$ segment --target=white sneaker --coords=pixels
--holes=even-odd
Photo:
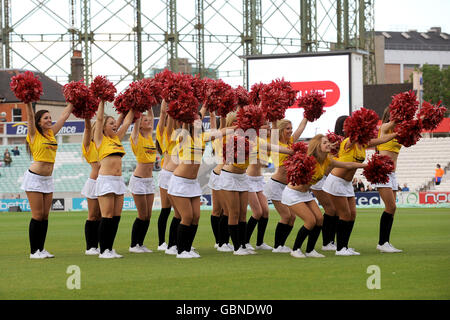
[[[160,251],[165,251],[168,247],[167,243],[165,242],[163,243],[157,247],[157,250]]]
[[[234,251],[234,246],[230,243],[225,244],[231,249]]]
[[[99,255],[100,253],[98,248],[95,248],[94,247],[90,248],[91,249],[85,251],[85,255]]]
[[[177,253],[176,256],[176,258],[189,259],[194,257],[189,253],[186,251],[184,251],[180,254]]]
[[[320,250],[325,251],[336,251],[336,245],[332,242],[328,243],[326,246],[322,246],[322,249]]]
[[[255,250],[255,248],[249,243],[248,242],[245,246],[246,249]]]
[[[394,252],[398,253],[396,252],[403,252],[403,250],[395,248],[390,242],[389,245],[394,251]]]
[[[188,253],[194,258],[199,258],[201,257],[196,251],[192,250],[189,252]]]
[[[111,259],[115,258],[115,257],[109,249],[106,249],[103,253],[99,254],[99,258],[107,259]]]
[[[295,258],[304,258],[306,257],[302,252],[300,249],[296,249],[298,250],[292,251],[291,250],[290,255]]]
[[[54,258],[55,256],[51,254],[47,251],[46,252],[45,248],[40,252],[42,254],[40,255],[44,255],[46,258]]]
[[[270,246],[265,243],[263,243],[259,246],[256,246],[256,250],[273,250],[273,247]]]
[[[139,245],[134,246],[136,247],[129,247],[129,252],[134,253],[144,253],[144,252]]]
[[[338,256],[350,256],[353,254],[345,247],[344,247],[339,251],[336,250],[335,255]]]
[[[391,253],[402,252],[402,250],[397,249],[392,246],[389,242],[386,242],[382,245],[377,245],[376,249],[383,253]]]
[[[175,245],[174,245],[169,248],[165,250],[165,254],[172,255],[176,255],[178,254],[177,250],[177,246]]]
[[[217,249],[219,248],[219,244],[217,243],[215,243],[214,248]]]
[[[112,249],[111,252],[115,259],[116,258],[122,258],[123,256],[119,254],[114,250],[116,249]]]
[[[246,248],[243,248],[243,246],[240,247],[240,249],[246,250],[248,253],[254,255],[252,254],[256,254],[256,252],[252,249],[248,248],[246,244]]]
[[[320,258],[324,258],[325,256],[319,253],[314,250],[310,251],[312,252],[306,253],[305,254],[306,257]]]
[[[247,250],[242,248],[241,246],[238,250],[233,252],[234,255],[248,255],[250,254]]]
[[[144,245],[140,246],[138,245],[143,252],[146,253],[151,253],[154,252],[150,249],[149,249]]]
[[[235,251],[229,247],[228,244],[224,244],[216,249],[218,250],[216,251],[223,252],[230,252]]]
[[[360,253],[355,251],[354,248],[348,248],[348,251],[353,255],[360,255]]]
[[[283,253],[290,253],[292,251],[291,248],[290,248],[286,246],[277,246],[279,247],[273,250],[272,251],[272,252]]]
[[[47,258],[46,255],[41,254],[40,250],[36,250],[35,253],[31,254],[30,255],[30,259],[43,259]]]

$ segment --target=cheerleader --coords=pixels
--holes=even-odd
[[[317,258],[326,257],[316,252],[314,248],[321,231],[323,223],[323,217],[310,189],[316,184],[321,181],[325,173],[328,169],[334,167],[351,169],[364,168],[366,164],[347,162],[340,162],[332,159],[329,153],[331,150],[331,146],[325,135],[318,134],[309,141],[307,155],[312,156],[316,159],[316,163],[313,177],[310,184],[304,185],[294,185],[290,182],[282,194],[282,203],[287,206],[291,212],[303,220],[304,224],[299,230],[292,250],[290,254],[296,258],[312,257]],[[301,250],[302,245],[307,236],[308,238],[305,255]]]
[[[121,258],[122,255],[117,254],[113,247],[114,240],[118,229],[123,205],[123,200],[126,188],[122,175],[122,158],[125,154],[124,148],[121,142],[134,118],[134,110],[129,110],[122,124],[119,129],[116,120],[111,116],[104,116],[104,101],[100,101],[97,113],[96,128],[94,135],[94,140],[98,153],[100,168],[95,190],[98,200],[102,217],[100,221],[99,230],[100,253],[98,258]]]
[[[200,258],[199,254],[193,250],[192,244],[194,240],[198,226],[200,215],[200,197],[203,193],[197,177],[206,143],[210,139],[203,132],[201,115],[191,124],[184,124],[182,132],[176,137],[179,145],[178,152],[179,163],[170,179],[167,192],[171,197],[171,201],[182,217],[178,226],[176,239],[177,251],[176,258]],[[213,123],[211,128],[216,127]]]
[[[85,129],[83,134],[82,149],[82,154],[91,167],[90,175],[83,188],[81,194],[87,199],[88,209],[88,217],[85,223],[86,255],[99,255],[100,252],[98,248],[98,233],[101,216],[100,209],[97,196],[96,197],[95,190],[96,182],[100,167],[98,160],[98,153],[93,140],[95,129],[95,123],[92,127],[90,119],[85,119]]]
[[[283,164],[288,157],[288,155],[278,154],[276,153],[271,156],[277,169],[265,186],[264,193],[269,201],[270,199],[281,218],[276,227],[274,248],[271,252],[278,253],[287,253],[292,252],[290,248],[285,246],[285,242],[293,227],[296,216],[290,212],[289,208],[281,202],[282,198],[282,193],[287,184],[287,175],[286,170]],[[272,123],[272,131],[271,136],[272,140],[279,136],[279,146],[288,147],[293,143],[299,139],[305,128],[307,123],[307,119],[303,118],[295,132],[292,134],[292,125],[290,121],[286,119],[280,120]]]
[[[252,213],[252,214],[247,223],[246,234],[246,248],[253,249],[249,242],[255,227],[258,226],[256,249],[259,250],[273,250],[273,248],[265,243],[264,240],[265,231],[268,223],[269,211],[268,202],[266,197],[263,192],[265,183],[263,174],[262,173],[262,167],[266,165],[269,156],[267,152],[258,152],[257,157],[257,163],[249,165],[246,172],[249,180],[249,187],[248,200]],[[259,131],[262,132],[268,132],[270,135],[269,126],[264,126],[265,131]],[[270,137],[266,139],[268,144]]]
[[[332,169],[321,189],[329,194],[339,218],[337,225],[337,230],[336,234],[337,242],[335,254],[339,256],[346,256],[357,255],[361,254],[348,246],[349,240],[354,224],[356,217],[356,202],[352,182],[356,169],[341,168],[337,167]],[[337,161],[363,163],[366,156],[366,149],[392,140],[396,136],[395,132],[379,138],[371,139],[366,146],[351,141],[348,137],[341,142],[337,159]]]
[[[27,103],[27,124],[28,130],[26,139],[27,143],[27,149],[31,154],[33,158],[33,162],[24,175],[21,187],[26,193],[30,205],[31,213],[31,218],[29,226],[30,259],[34,259],[55,258],[44,247],[48,226],[48,221],[53,195],[54,187],[52,174],[58,145],[55,136],[57,134],[71,114],[73,109],[73,105],[69,103],[57,121],[53,124],[49,111],[45,110],[39,110],[35,114],[31,103]]]
[[[385,209],[382,214],[380,219],[379,236],[379,240],[376,249],[381,252],[392,253],[402,252],[402,250],[395,248],[390,242],[390,234],[396,209],[396,193],[398,190],[398,184],[396,178],[395,171],[389,174],[389,181],[385,184],[377,184],[373,185],[379,193],[382,200],[385,205]],[[399,153],[402,146],[396,139],[393,139],[376,147],[377,151],[380,155],[385,155],[390,157],[394,163],[394,169],[396,166]],[[378,132],[378,137],[382,137],[393,132],[395,126],[395,122],[390,120],[389,106],[384,111],[382,119],[382,124]]]
[[[133,196],[134,201],[136,205],[138,216],[135,220],[132,228],[131,241],[129,252],[136,253],[150,253],[153,251],[145,247],[143,243],[149,227],[155,193],[152,174],[154,164],[156,160],[156,148],[152,138],[154,116],[152,108],[149,108],[148,115],[142,115],[141,118],[136,120],[130,137],[131,147],[137,161],[137,165],[134,172],[129,181],[129,189]]]

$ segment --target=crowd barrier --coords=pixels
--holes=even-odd
[[[397,192],[397,207],[450,207],[450,191],[446,192],[426,191],[428,192]],[[80,197],[78,198],[53,198],[51,211],[87,211],[87,200]],[[380,208],[385,206],[380,197],[378,192],[360,192],[355,193],[357,208]],[[23,199],[0,199],[0,212],[23,211],[30,211],[30,207],[27,198]],[[136,210],[136,206],[132,197],[124,197],[124,201],[123,210]],[[201,196],[201,209],[211,209],[211,194]],[[161,208],[161,202],[159,197],[155,196],[153,208],[156,210]],[[270,201],[268,206],[273,207]]]

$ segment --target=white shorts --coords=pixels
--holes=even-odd
[[[398,191],[398,185],[395,172],[393,172],[388,175],[389,179],[389,181],[385,184],[372,184],[373,189],[374,188],[378,188],[382,187],[386,188],[390,188],[394,191]]]
[[[220,175],[221,183],[222,190],[231,191],[244,192],[249,190],[249,184],[248,177],[246,173],[240,174],[232,173],[222,170]]]
[[[286,187],[286,185],[277,181],[276,181],[271,178],[266,184],[264,188],[264,194],[267,198],[269,200],[281,201],[282,199],[282,194],[284,190]]]
[[[264,176],[248,176],[249,184],[249,192],[260,192],[264,190],[265,183],[264,178]]]
[[[313,185],[311,185],[310,189],[315,190],[321,191],[324,184],[327,178],[327,177],[325,174],[322,179],[315,184]]]
[[[168,190],[169,186],[169,182],[171,177],[173,174],[173,172],[165,170],[166,169],[161,169],[161,171],[159,173],[158,186],[161,188]]]
[[[322,190],[330,194],[335,196],[348,197],[355,197],[352,181],[347,181],[331,174],[329,174],[322,188]]]
[[[168,194],[174,196],[191,198],[201,196],[202,194],[202,190],[198,179],[189,179],[173,175],[172,176],[169,183]]]
[[[283,192],[282,194],[282,198],[281,202],[285,205],[290,206],[294,205],[298,203],[307,202],[314,200],[312,193],[310,191],[306,192],[302,192],[286,187]]]
[[[130,178],[128,188],[132,194],[140,195],[153,194],[155,193],[154,182],[153,184],[153,179],[152,177],[148,178],[142,178],[132,175]]]
[[[88,178],[83,187],[81,193],[82,195],[89,199],[97,199],[96,192],[95,192],[97,180],[96,180],[89,178]]]
[[[102,196],[106,194],[113,193],[117,195],[122,195],[126,193],[127,189],[122,176],[99,175],[97,179],[96,187],[95,189],[95,193],[97,197]]]
[[[214,172],[214,170],[212,170],[210,174],[208,185],[212,190],[220,190],[222,189],[220,175]]]
[[[21,188],[25,191],[45,193],[54,193],[54,184],[52,176],[44,176],[33,173],[28,170],[24,174],[22,183]]]

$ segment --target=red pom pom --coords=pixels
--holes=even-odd
[[[94,96],[95,97],[99,99],[104,101],[113,102],[117,91],[113,84],[113,83],[106,79],[106,77],[102,76],[97,76],[90,85],[89,88],[92,92]]]
[[[237,98],[237,104],[240,106],[245,106],[249,104],[250,104],[250,100],[249,93],[244,87],[240,86],[239,86],[235,89],[235,93]]]
[[[298,99],[297,102],[299,107],[304,109],[304,116],[310,123],[320,118],[321,115],[325,112],[324,108],[325,104],[324,95],[317,91],[311,91]]]
[[[361,145],[366,145],[369,141],[377,136],[377,125],[379,118],[375,111],[364,108],[359,109],[361,110],[354,111],[350,117],[346,118],[344,125],[344,131],[347,137],[349,137],[351,142],[355,142]]]
[[[153,93],[151,89],[151,82],[147,79],[141,80],[130,83],[129,87],[125,90],[123,100],[122,102],[123,106],[127,111],[133,109],[138,112],[142,113],[148,110],[149,108],[158,103],[156,98]]]
[[[299,142],[293,143],[290,147],[295,153],[299,153],[298,152],[306,154],[308,149],[308,145],[305,143],[300,141]]]
[[[331,145],[331,151],[330,151],[333,155],[337,156],[339,152],[341,142],[345,139],[341,136],[333,132],[328,131],[327,135],[326,136],[329,141]]]
[[[262,109],[267,113],[267,118],[270,122],[283,119],[285,116],[285,112],[288,108],[294,104],[296,99],[297,91],[292,88],[290,82],[287,82],[282,79],[276,79],[269,84],[264,86],[260,92],[261,103]]]
[[[310,183],[315,172],[316,160],[313,156],[309,156],[305,153],[301,152],[297,152],[286,160],[284,164],[287,172],[287,176],[288,182],[294,185],[305,185]]]
[[[234,134],[232,135],[228,135],[223,146],[223,157],[224,163],[231,163],[240,164],[244,163],[249,159],[250,151],[250,142],[248,137]]]
[[[10,84],[10,88],[18,99],[24,103],[28,103],[32,102],[39,101],[40,97],[43,93],[42,83],[37,75],[36,78],[31,71],[25,71],[25,72],[12,77]]]
[[[173,100],[168,103],[167,113],[174,119],[184,123],[189,123],[189,124],[193,123],[198,116],[198,100],[194,96],[192,92],[188,92],[186,93],[180,93],[177,100]]]
[[[422,128],[426,130],[435,130],[445,117],[446,107],[443,106],[439,107],[441,100],[436,105],[432,105],[430,102],[424,101],[418,115],[418,117],[421,122]]]
[[[234,89],[229,85],[224,82],[220,79],[216,80],[208,80],[207,83],[206,92],[205,103],[209,111],[217,111],[218,116],[224,117],[235,109],[237,105],[237,98]]]
[[[250,104],[259,105],[259,104],[261,101],[261,92],[265,85],[265,84],[261,83],[256,83],[251,86],[251,90],[249,93],[249,102]]]
[[[82,79],[77,82],[73,81],[63,86],[63,93],[67,102],[72,103],[73,107],[72,113],[78,118],[91,119],[95,114],[98,108],[99,100],[95,97],[93,93],[85,84]]]
[[[192,78],[192,84],[191,82],[194,92],[194,96],[196,97],[200,104],[203,104],[206,99],[206,95],[207,83],[209,79],[200,79],[198,75],[196,75],[196,76]]]
[[[265,117],[264,113],[261,108],[255,105],[246,105],[238,110],[237,115],[237,127],[245,131],[248,129],[255,129],[257,135],[259,134],[259,130],[265,123]]]
[[[410,91],[401,93],[394,96],[389,106],[390,116],[390,121],[400,122],[407,121],[413,119],[418,107],[419,103],[414,92],[411,89]]]
[[[406,147],[412,146],[417,143],[417,142],[421,137],[421,133],[422,127],[420,121],[414,119],[397,124],[394,130],[397,134],[396,139],[399,143]]]
[[[370,183],[375,184],[386,184],[389,180],[388,174],[392,173],[394,170],[394,163],[390,157],[385,155],[374,154],[368,162],[367,167],[364,168],[363,174]]]

